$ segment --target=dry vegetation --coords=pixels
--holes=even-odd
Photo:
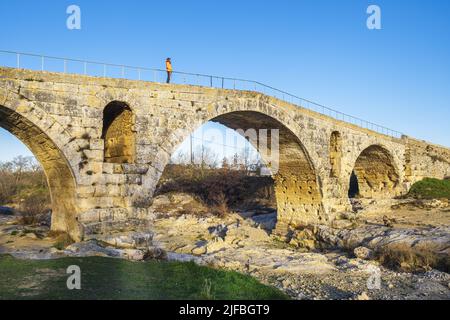
[[[0,163],[0,205],[15,208],[21,215],[22,223],[28,225],[48,222],[50,206],[50,198],[45,175],[42,169],[33,157],[24,157],[20,156],[11,161]]]
[[[442,256],[435,254],[432,248],[423,247],[419,248],[415,248],[403,243],[384,246],[376,252],[377,259],[382,264],[390,268],[406,272],[420,272],[427,271],[433,268],[447,272],[450,272],[450,260],[448,256],[443,254]]]
[[[254,172],[238,168],[233,169],[228,167],[216,168],[206,168],[194,165],[188,165],[172,164],[167,166],[157,188],[156,195],[169,194],[167,193],[180,192],[190,194],[201,201],[206,206],[217,216],[221,216],[225,214],[230,210],[240,209],[241,210],[247,210],[262,207],[276,208],[276,203],[273,188],[273,181],[271,177],[263,176],[259,176]]]

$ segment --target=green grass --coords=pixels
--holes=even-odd
[[[131,262],[119,259],[97,257],[81,258],[64,258],[53,260],[19,260],[7,255],[0,255],[0,299],[138,299],[171,299],[178,300],[191,299],[195,300],[212,299],[247,299],[251,300],[284,299],[288,298],[285,294],[276,289],[262,284],[253,278],[235,272],[225,271],[199,266],[193,263],[153,261],[141,262]],[[68,276],[66,270],[69,265],[78,265],[81,269],[81,290],[68,290],[66,284]]]
[[[421,199],[436,199],[445,198],[450,199],[450,180],[442,180],[431,178],[426,178],[414,184],[411,188],[409,192],[409,196]]]

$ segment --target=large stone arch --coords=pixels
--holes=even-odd
[[[275,192],[278,210],[278,221],[277,230],[282,232],[289,226],[295,227],[317,222],[322,220],[322,197],[315,168],[312,162],[309,154],[302,142],[294,133],[278,120],[260,112],[250,111],[237,111],[229,113],[223,114],[211,120],[233,129],[241,129],[244,131],[251,129],[255,129],[258,133],[260,129],[274,130],[278,130],[279,134],[279,140],[277,146],[279,149],[279,158],[277,168],[272,168],[272,173],[275,183]],[[263,154],[261,155],[267,164],[273,161],[270,154],[265,160]],[[267,146],[271,153],[273,152],[269,136]],[[254,145],[257,150],[261,141],[258,140],[258,145]]]
[[[187,119],[191,120],[168,134],[169,138],[160,146],[156,160],[153,165],[156,171],[149,170],[142,184],[152,191],[171,155],[182,142],[196,129],[208,121],[215,121],[233,129],[241,129],[245,131],[250,128],[257,129],[279,129],[279,140],[280,154],[279,169],[274,175],[278,209],[278,217],[277,232],[284,233],[291,227],[299,227],[314,223],[325,222],[326,218],[322,203],[321,181],[316,171],[317,160],[312,159],[308,146],[313,145],[311,138],[283,108],[277,107],[266,102],[252,103],[251,99],[243,102],[238,100],[230,102],[219,102],[208,106],[208,112],[200,113],[192,122],[192,117]]]
[[[52,230],[59,231],[63,231],[69,233],[74,240],[79,240],[83,237],[77,218],[78,210],[76,204],[76,183],[73,171],[64,154],[52,139],[41,127],[46,123],[52,126],[57,126],[54,122],[50,121],[51,117],[45,118],[42,111],[40,116],[35,114],[40,109],[26,109],[30,112],[26,116],[22,115],[10,108],[0,105],[0,126],[15,136],[25,144],[32,152],[43,167],[47,180],[50,192],[52,205]],[[34,123],[29,119],[37,119],[41,126]],[[61,132],[61,140],[65,135]],[[31,114],[31,110],[36,111]]]
[[[360,152],[354,163],[352,172],[349,179],[353,184],[357,183],[359,196],[363,198],[388,198],[393,197],[399,194],[401,182],[401,178],[398,166],[393,155],[386,147],[379,144],[373,144],[368,146]]]

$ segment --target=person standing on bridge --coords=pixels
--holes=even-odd
[[[167,83],[170,83],[171,79],[172,71],[173,71],[172,67],[171,58],[167,58],[166,61],[167,80]]]

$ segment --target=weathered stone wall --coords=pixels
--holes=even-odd
[[[330,148],[329,152],[330,156],[330,164],[331,168],[330,175],[331,178],[337,178],[340,176],[341,172],[342,148],[342,140],[339,132],[335,131],[331,134],[330,144]]]
[[[63,153],[45,133],[35,124],[28,119],[13,111],[0,105],[0,126],[7,130],[23,142],[33,153],[42,166],[46,176],[52,202],[52,209],[54,214],[52,216],[52,224],[54,229],[60,231],[65,231],[70,230],[74,239],[80,239],[82,231],[76,221],[77,212],[75,195],[76,187],[72,172]],[[58,131],[57,126],[52,123],[51,119],[36,121],[39,125],[44,126],[48,125]],[[1,152],[7,152],[6,148]]]
[[[118,224],[149,219],[148,208],[157,182],[174,151],[193,131],[208,121],[217,121],[235,129],[280,129],[280,169],[274,174],[279,216],[277,231],[282,232],[288,228],[310,223],[329,223],[339,211],[349,209],[348,193],[350,177],[361,154],[374,146],[387,156],[381,160],[390,164],[378,166],[382,178],[369,195],[392,196],[406,191],[410,181],[426,174],[439,177],[449,173],[447,166],[435,156],[434,170],[419,169],[420,158],[434,152],[423,150],[423,146],[409,143],[404,139],[395,139],[307,110],[259,93],[181,85],[172,85],[117,79],[111,79],[0,68],[0,106],[30,125],[14,125],[14,119],[2,115],[1,125],[30,145],[31,150],[40,158],[53,148],[56,153],[41,161],[53,187],[52,200],[62,210],[55,211],[53,228],[76,233],[74,225],[79,226],[83,233],[104,232]],[[120,141],[122,153],[130,154],[130,150],[134,150],[133,156],[109,161],[105,146],[103,121],[105,107],[112,102],[120,102],[129,107],[134,116],[126,118],[127,132],[132,131],[134,137]],[[380,157],[370,157],[370,151],[362,162],[367,167],[374,163],[380,163]],[[396,189],[382,188],[385,176],[395,183]],[[42,137],[42,142],[36,138],[29,127],[36,127]],[[450,159],[448,151],[438,153],[444,159]],[[332,132],[340,139],[332,139]]]
[[[135,120],[131,109],[126,104],[115,102],[111,102],[105,109],[103,113],[103,129],[102,138],[104,141],[104,161],[108,163],[134,163],[135,155],[135,139],[134,124]]]
[[[450,149],[440,146],[421,141],[407,137],[402,138],[404,139],[406,145],[405,160],[405,179],[408,185],[408,186],[427,177],[432,177],[440,179],[450,176]]]

